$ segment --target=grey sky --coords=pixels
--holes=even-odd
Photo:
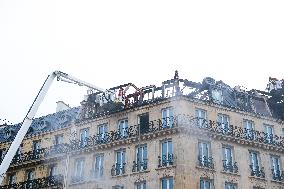
[[[66,1],[54,0],[44,1],[0,0],[0,63],[1,67],[0,82],[1,89],[0,98],[0,119],[6,118],[14,123],[21,121],[28,110],[40,87],[49,73],[54,70],[61,70],[100,87],[107,88],[121,84],[131,82],[139,87],[152,84],[159,85],[162,81],[173,77],[175,69],[179,70],[180,77],[200,82],[204,77],[209,76],[233,86],[242,85],[249,89],[256,88],[264,90],[270,76],[284,78],[283,70],[284,66],[284,5],[283,1],[167,1]],[[41,107],[37,116],[55,112],[55,102],[61,99],[72,106],[77,106],[86,92],[86,88],[55,81]]]

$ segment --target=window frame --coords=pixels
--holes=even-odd
[[[160,188],[163,189],[173,189],[174,187],[174,177],[172,176],[168,176],[170,177],[164,177],[160,179]],[[166,181],[167,185],[166,183],[166,188],[163,188],[163,181]],[[172,184],[172,188],[170,187]],[[172,182],[172,183],[169,182],[173,181]]]
[[[197,120],[197,126],[202,127],[203,127],[203,123],[206,122],[208,122],[207,110],[200,108],[195,108],[195,117]],[[204,114],[204,119],[201,115],[202,111]]]
[[[99,178],[103,176],[104,170],[104,165],[105,161],[104,154],[102,153],[98,154],[95,154],[94,156],[93,167],[92,171],[93,169],[93,175],[95,178]],[[97,165],[97,161],[99,158],[99,162]],[[99,167],[97,170],[97,166],[99,163]]]
[[[171,106],[167,107],[161,109],[162,125],[163,128],[172,128],[174,125],[174,108]],[[164,117],[164,112],[166,112],[166,117]],[[168,119],[170,119],[169,121],[168,123]]]

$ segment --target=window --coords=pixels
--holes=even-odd
[[[142,181],[142,182],[135,183],[135,189],[146,189],[146,181]]]
[[[223,159],[228,165],[228,163],[232,163],[233,161],[233,159],[232,148],[228,146],[224,146],[226,147],[223,147],[222,152],[223,150]]]
[[[76,159],[75,164],[75,170],[74,175],[73,182],[78,182],[83,180],[84,174],[84,166],[85,160],[83,159]]]
[[[97,178],[102,176],[103,174],[104,157],[104,155],[102,154],[100,154],[95,156],[94,171],[94,177]]]
[[[22,155],[22,143],[16,152],[15,156],[14,156],[13,160],[16,161],[20,160]],[[36,152],[35,150],[34,152]]]
[[[250,159],[253,170],[258,169],[259,169],[259,160],[258,153],[253,151],[251,151],[250,154]]]
[[[33,149],[34,157],[32,157],[36,159],[40,158],[40,156],[41,142],[39,141],[33,141]],[[19,148],[18,150],[20,150]],[[19,152],[20,154],[20,151]]]
[[[100,124],[102,125],[98,125],[98,137],[100,142],[104,142],[107,138],[106,139],[108,130],[107,125],[108,124]]]
[[[11,173],[10,175],[9,173],[9,178],[8,185],[12,185],[16,183],[16,174],[15,173]]]
[[[270,125],[266,125],[265,123],[264,127],[265,126],[266,140],[267,143],[272,143],[273,141],[273,127]]]
[[[119,175],[124,174],[125,170],[124,167],[125,169],[125,150],[120,150],[116,152],[116,175]]]
[[[80,132],[80,143],[81,147],[83,147],[87,145],[89,134],[89,128],[83,128],[85,129],[81,129]]]
[[[147,113],[145,114],[139,115],[138,117],[138,121],[140,128],[140,133],[143,134],[148,132],[149,128],[149,114]]]
[[[128,120],[126,119],[124,120],[120,120],[118,125],[118,129],[121,137],[124,138],[122,137],[127,137],[128,135]]]
[[[224,114],[218,114],[217,118],[217,122],[220,130],[221,130],[223,134],[228,134],[230,130],[229,123],[229,116],[228,116]]]
[[[248,120],[244,120],[243,123],[244,124],[245,136],[247,139],[253,140],[254,138],[254,125],[252,121]]]
[[[41,142],[39,141],[33,141],[33,150],[34,152],[38,151],[41,147]]]
[[[213,89],[212,92],[212,99],[214,103],[218,103],[219,105],[219,103],[222,104],[223,102],[223,95],[221,90],[219,89]]]
[[[200,189],[212,189],[213,187],[212,188],[212,184],[211,180],[205,179],[201,179],[200,182]]]
[[[57,174],[57,165],[55,164],[51,165],[50,164],[49,171],[49,175],[50,177],[58,175]]]
[[[225,182],[225,189],[237,189],[236,184],[229,182]]]
[[[159,166],[166,166],[173,165],[173,152],[172,141],[170,140],[166,140],[161,143],[161,159],[159,161]]]
[[[59,134],[61,135],[55,135],[55,138],[54,145],[58,145],[63,144],[63,139],[64,141],[63,134]]]
[[[280,169],[281,171],[280,164],[280,157],[278,156],[271,156],[271,164],[272,172],[273,180],[278,180],[276,179],[280,177],[279,176],[281,177],[281,173]]]
[[[169,128],[173,127],[174,121],[173,108],[172,107],[168,108],[162,109],[162,127],[165,128]]]
[[[282,130],[282,136],[284,139],[284,127]]]
[[[161,189],[173,189],[173,186],[174,182],[173,177],[170,177],[166,178],[162,178],[161,181]]]
[[[1,163],[5,155],[5,149],[0,149],[0,161]]]
[[[211,156],[210,158],[210,146],[208,142],[199,142],[198,145],[199,154],[198,158],[199,162],[199,166],[211,168],[213,168],[213,161]]]
[[[254,176],[263,178],[265,177],[265,173],[264,172],[263,167],[260,167],[260,160],[258,154],[258,152],[252,151],[250,151],[250,160],[251,166],[250,164],[251,172],[251,176]]]
[[[223,146],[222,150],[223,156],[223,163],[224,171],[236,172],[235,168],[236,169],[233,159],[233,148],[228,146]]]
[[[197,119],[197,126],[200,127],[206,127],[206,125],[204,125],[206,122],[207,118],[207,114],[206,110],[200,109],[196,109],[195,111],[195,115]]]
[[[146,170],[147,168],[147,145],[141,145],[143,146],[138,146],[136,149],[136,166],[134,167],[137,169],[133,171],[137,171]]]
[[[30,189],[34,187],[32,186],[33,184],[34,174],[33,170],[28,170],[26,173],[26,182],[27,180],[26,184],[26,188]]]

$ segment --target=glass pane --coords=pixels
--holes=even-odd
[[[173,153],[172,146],[172,141],[168,141],[168,154],[172,154]]]
[[[173,177],[170,177],[169,180],[169,189],[173,189]]]
[[[164,142],[162,144],[162,155],[167,155],[167,144],[168,143]]]

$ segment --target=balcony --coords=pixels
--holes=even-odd
[[[227,162],[227,160],[223,160],[223,171],[233,173],[238,173],[238,169],[237,162],[233,163],[234,162]]]
[[[42,148],[42,149],[35,150],[19,154],[16,154],[12,160],[12,166],[19,165],[27,162],[39,160],[43,158],[44,156],[45,149]]]
[[[273,134],[264,133],[264,139],[265,137],[264,143],[269,144],[274,144],[274,138]]]
[[[147,168],[148,161],[147,163],[147,159],[142,160],[144,161],[136,161],[138,162],[134,161],[133,162],[132,172],[135,172],[146,171],[148,167]]]
[[[251,172],[251,176],[262,178],[265,178],[264,167],[261,167],[261,168],[258,166],[256,166],[250,165]]]
[[[272,171],[272,179],[275,181],[284,182],[284,171],[277,170],[271,169]]]
[[[62,144],[54,145],[49,148],[45,150],[45,157],[55,156],[66,153],[68,150],[68,144],[64,144],[66,143]]]
[[[30,180],[23,182],[16,183],[8,185],[0,186],[0,189],[33,189],[50,188],[63,189],[64,180],[62,175],[56,175],[58,176],[53,176],[45,177],[37,179]]]
[[[159,169],[161,167],[165,167],[172,166],[174,163],[174,155],[172,154],[168,154],[166,155],[158,156],[158,165]]]
[[[125,174],[125,167],[126,163],[121,164],[117,163],[116,164],[112,166],[111,172],[111,176],[117,176]]]
[[[214,169],[213,159],[212,157],[202,156],[198,156],[198,166],[205,168]]]

